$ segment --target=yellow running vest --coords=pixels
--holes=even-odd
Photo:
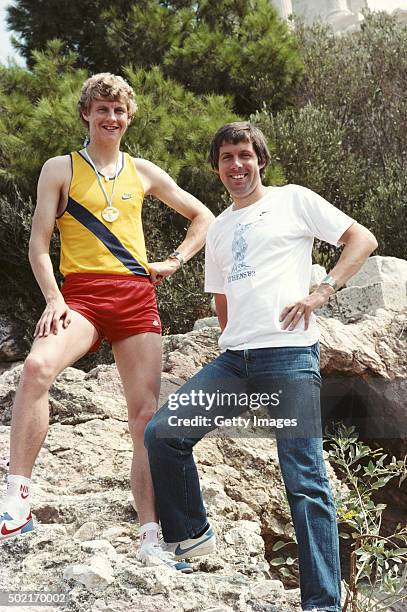
[[[142,184],[132,158],[127,154],[123,153],[123,166],[117,175],[115,191],[112,205],[118,209],[120,214],[118,219],[111,223],[104,220],[101,213],[108,206],[91,164],[78,152],[72,152],[71,156],[72,170],[72,178],[68,196],[68,203],[64,212],[56,221],[60,233],[61,243],[60,270],[63,276],[78,272],[149,276],[141,216],[144,193]],[[109,198],[113,185],[113,179],[106,179],[101,176],[106,191]]]

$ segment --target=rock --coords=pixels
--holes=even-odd
[[[85,523],[75,532],[73,537],[78,540],[83,541],[92,540],[100,531],[99,525],[95,522],[90,521]]]
[[[368,315],[375,314],[378,309],[385,309],[393,311],[403,311],[407,306],[407,261],[392,257],[373,256],[368,259],[357,274],[348,280],[345,288],[340,289],[324,306],[314,313],[320,316],[337,318],[344,323],[352,323]],[[313,266],[313,275],[315,266]]]
[[[98,540],[90,540],[81,542],[81,549],[86,552],[91,553],[98,553],[100,557],[102,557],[111,561],[117,561],[118,555],[115,549],[109,541],[100,539]]]
[[[343,419],[354,423],[362,437],[377,439],[390,451],[403,456],[407,450],[406,440],[407,436],[407,408],[405,400],[407,389],[407,311],[393,313],[383,310],[378,310],[375,316],[367,316],[358,323],[346,325],[335,319],[318,318],[321,335],[321,372],[324,378],[324,384],[322,388],[322,404],[324,413],[335,420]]]
[[[163,342],[163,372],[172,374],[186,380],[195,374],[198,369],[213,359],[218,355],[219,351],[217,343],[220,333],[220,329],[216,327],[206,327],[200,330],[193,331],[187,334],[180,334],[164,337]]]
[[[75,424],[92,420],[96,417],[107,418],[113,418],[127,422],[127,408],[120,380],[116,366],[99,366],[87,374],[75,368],[66,368],[56,379],[49,392],[50,414],[50,423],[59,422],[65,424]],[[16,388],[21,374],[22,366],[18,367],[3,373],[0,377],[0,423],[9,424],[11,416],[11,408]]]
[[[217,317],[216,316],[214,317],[209,317],[197,320],[194,325],[193,330],[197,331],[206,327],[215,327],[219,328],[219,322]]]
[[[51,391],[51,425],[46,441],[36,463],[33,478],[33,509],[36,530],[26,538],[5,541],[0,548],[0,590],[69,590],[71,600],[65,612],[119,612],[132,609],[143,612],[199,612],[212,610],[240,612],[300,612],[299,589],[288,590],[281,585],[277,568],[269,565],[276,540],[291,541],[293,530],[280,473],[275,440],[271,437],[262,438],[210,436],[197,445],[195,454],[210,521],[217,533],[218,549],[215,554],[193,560],[194,574],[185,576],[163,567],[146,568],[137,561],[138,531],[137,517],[129,500],[129,473],[132,457],[132,445],[126,420],[126,409],[121,384],[115,366],[100,366],[87,373],[69,368],[59,377]],[[380,309],[373,315],[365,315],[356,323],[344,323],[336,319],[319,317],[318,324],[321,330],[321,366],[324,379],[324,412],[329,404],[334,411],[353,404],[346,394],[362,397],[369,416],[368,424],[379,437],[390,432],[399,436],[406,424],[405,411],[407,360],[407,311],[394,312]],[[175,390],[192,374],[217,355],[219,329],[206,327],[189,333],[164,338],[164,365],[162,399]],[[6,459],[8,452],[10,407],[21,370],[19,366],[0,375],[0,447]],[[333,489],[342,492],[342,486],[331,468],[327,466]],[[6,463],[0,462],[0,478],[6,473]],[[290,582],[284,584],[298,585],[295,572]]]
[[[239,554],[241,549],[250,555],[260,555],[264,553],[264,541],[260,534],[261,530],[260,526],[257,522],[251,521],[239,521],[237,526],[227,531],[224,535],[224,539],[228,544],[232,545],[235,552]]]
[[[11,319],[0,313],[0,362],[16,362],[24,359],[28,351],[28,344],[24,337],[24,332],[21,326]]]
[[[107,603],[102,599],[95,599],[92,609],[92,612],[128,612],[129,608],[128,602],[122,601],[118,601]]]
[[[22,365],[22,362],[20,361],[13,361],[9,362],[1,362],[0,365],[0,375],[4,373],[6,371],[14,368],[18,366],[18,365]]]
[[[127,501],[129,488],[128,475],[132,453],[130,444],[121,444],[118,440],[130,440],[125,423],[111,419],[95,419],[78,425],[51,424],[48,440],[36,464],[33,482],[33,507],[36,531],[25,540],[9,541],[0,548],[0,565],[7,569],[0,579],[0,588],[35,589],[62,590],[61,578],[68,582],[72,601],[68,610],[86,612],[94,608],[92,597],[103,589],[103,595],[95,609],[118,612],[127,608],[144,612],[163,611],[198,611],[217,607],[244,612],[267,609],[258,606],[251,591],[254,584],[264,581],[268,566],[261,534],[267,531],[270,545],[290,520],[286,510],[281,509],[282,482],[279,473],[274,440],[262,439],[257,441],[209,438],[197,446],[198,467],[202,475],[203,490],[207,492],[209,517],[217,533],[219,545],[217,554],[194,560],[195,574],[180,577],[168,568],[145,568],[136,559],[138,534],[134,513]],[[298,589],[293,593],[283,590],[281,596],[275,598],[274,611],[300,611]],[[0,427],[0,446],[8,440],[8,426]],[[277,506],[279,513],[271,526],[267,523]],[[110,524],[113,515],[116,524]]]
[[[129,542],[128,529],[121,527],[116,526],[112,526],[102,531],[101,536],[102,538],[107,540],[112,543],[113,542],[120,541]]]
[[[387,283],[404,284],[405,288],[407,281],[407,261],[394,257],[373,256],[368,258],[362,267],[347,283],[347,287],[351,287],[356,286],[361,287],[383,282]]]
[[[312,265],[311,274],[310,287],[309,289],[311,293],[319,284],[320,284],[322,280],[327,274],[325,267],[322,266],[318,264],[313,264],[315,265]]]
[[[395,283],[387,282],[380,282],[366,286],[351,286],[343,289],[329,300],[334,301],[336,298],[336,303],[340,319],[344,322],[353,322],[361,318],[367,314],[373,314],[379,309],[384,309],[396,311],[400,311],[407,307],[406,284],[401,282]]]
[[[260,582],[254,585],[251,590],[251,594],[254,599],[267,600],[276,596],[276,592],[283,591],[284,587],[283,583],[279,580],[265,580],[262,582]]]
[[[89,590],[104,590],[114,581],[114,577],[112,568],[109,562],[105,559],[101,557],[96,556],[91,559],[90,564],[78,564],[68,565],[63,572],[63,576],[64,580],[73,580],[82,584]]]
[[[233,609],[228,606],[215,606],[217,607],[206,608],[202,611],[205,612],[233,612]]]
[[[0,375],[0,423],[10,423],[12,406],[16,389],[20,376],[22,367],[21,365],[11,369],[7,370]]]

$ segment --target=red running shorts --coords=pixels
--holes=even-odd
[[[110,343],[124,339],[128,337],[146,332],[161,334],[162,328],[157,306],[155,289],[149,277],[111,274],[74,273],[68,275],[65,279],[61,291],[67,305],[73,310],[85,317],[95,328],[99,335],[99,339],[91,348],[89,352],[95,352],[105,337]]]

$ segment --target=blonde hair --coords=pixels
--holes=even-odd
[[[96,74],[86,80],[82,87],[79,100],[77,105],[80,117],[84,124],[89,128],[89,123],[83,118],[82,111],[89,112],[92,100],[102,98],[112,100],[119,100],[126,104],[129,117],[129,124],[137,109],[137,105],[135,101],[135,94],[133,89],[122,77],[107,72]]]

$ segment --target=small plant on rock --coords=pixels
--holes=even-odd
[[[399,525],[395,528],[394,533],[385,537],[381,535],[383,513],[387,505],[375,503],[374,494],[393,479],[398,479],[399,487],[407,477],[407,456],[401,461],[382,453],[382,449],[373,450],[367,445],[359,441],[355,428],[339,424],[329,436],[330,441],[329,458],[341,475],[344,486],[336,495],[336,501],[341,538],[353,539],[350,563],[350,575],[346,599],[343,612],[378,612],[389,610],[391,606],[407,598],[406,588],[407,582],[407,527]]]

